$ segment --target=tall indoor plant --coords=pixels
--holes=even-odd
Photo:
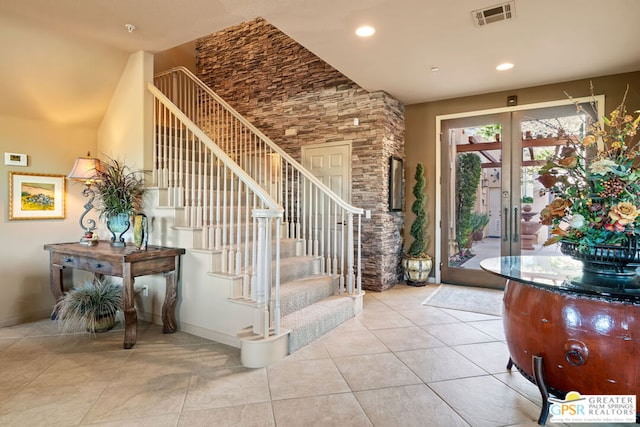
[[[402,261],[405,279],[409,285],[418,286],[425,286],[432,267],[432,259],[426,252],[428,241],[428,234],[426,228],[428,222],[425,208],[426,198],[424,191],[426,181],[424,175],[424,168],[421,162],[416,165],[415,182],[413,189],[413,194],[415,198],[411,210],[415,214],[415,218],[411,226],[410,234],[414,239]]]
[[[476,195],[481,175],[481,159],[476,153],[463,153],[458,158],[456,174],[456,240],[459,252],[464,252],[470,242],[472,229],[472,213],[476,200]]]
[[[122,236],[129,228],[131,224],[131,214],[142,209],[145,190],[144,181],[124,163],[115,159],[109,158],[107,162],[102,162],[101,167],[96,172],[96,182],[94,187],[99,199],[99,208],[100,216],[107,222],[107,227],[112,233],[111,246],[125,246]]]

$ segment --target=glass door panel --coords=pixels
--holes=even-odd
[[[442,265],[442,281],[448,283],[468,284],[492,287],[501,287],[504,281],[480,269],[480,261],[485,258],[500,256],[502,252],[503,220],[503,184],[511,175],[503,170],[505,151],[504,141],[510,139],[510,118],[508,114],[493,115],[443,121],[442,141],[443,145],[443,200],[441,253],[444,254]]]
[[[538,171],[546,162],[547,158],[563,149],[567,145],[570,138],[581,141],[585,131],[585,125],[588,121],[585,111],[589,111],[588,106],[582,104],[581,109],[582,113],[578,113],[575,105],[564,106],[513,112],[513,119],[514,127],[520,129],[521,137],[520,193],[521,214],[520,227],[520,252],[513,255],[549,255],[558,254],[558,246],[544,246],[544,242],[550,237],[550,227],[541,225],[539,213],[552,199],[551,195],[538,180]]]

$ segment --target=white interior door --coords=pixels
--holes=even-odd
[[[321,269],[337,273],[339,268],[336,259],[338,255],[342,253],[346,247],[344,228],[346,219],[335,208],[331,210],[328,198],[316,192],[306,194],[304,203],[315,207],[309,222],[309,253],[319,254],[322,261]],[[347,142],[335,143],[302,147],[302,163],[304,167],[314,174],[317,178],[337,195],[349,203],[351,198],[351,176],[350,172],[351,158],[351,144]],[[313,249],[310,243],[313,239]]]
[[[350,203],[351,195],[351,179],[350,175],[351,153],[351,144],[347,142],[332,144],[322,144],[302,147],[303,166],[311,172],[333,191],[343,199]]]

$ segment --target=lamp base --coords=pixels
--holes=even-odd
[[[79,244],[83,246],[94,246],[98,245],[99,241],[92,238],[84,238],[84,237],[80,239]]]
[[[89,231],[85,232],[85,233],[78,243],[83,246],[93,246],[98,245],[99,241],[96,234],[89,230]]]

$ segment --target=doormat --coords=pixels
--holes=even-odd
[[[451,285],[441,284],[422,304],[443,308],[480,313],[490,315],[501,316],[503,304],[503,291],[484,288],[455,285]]]

